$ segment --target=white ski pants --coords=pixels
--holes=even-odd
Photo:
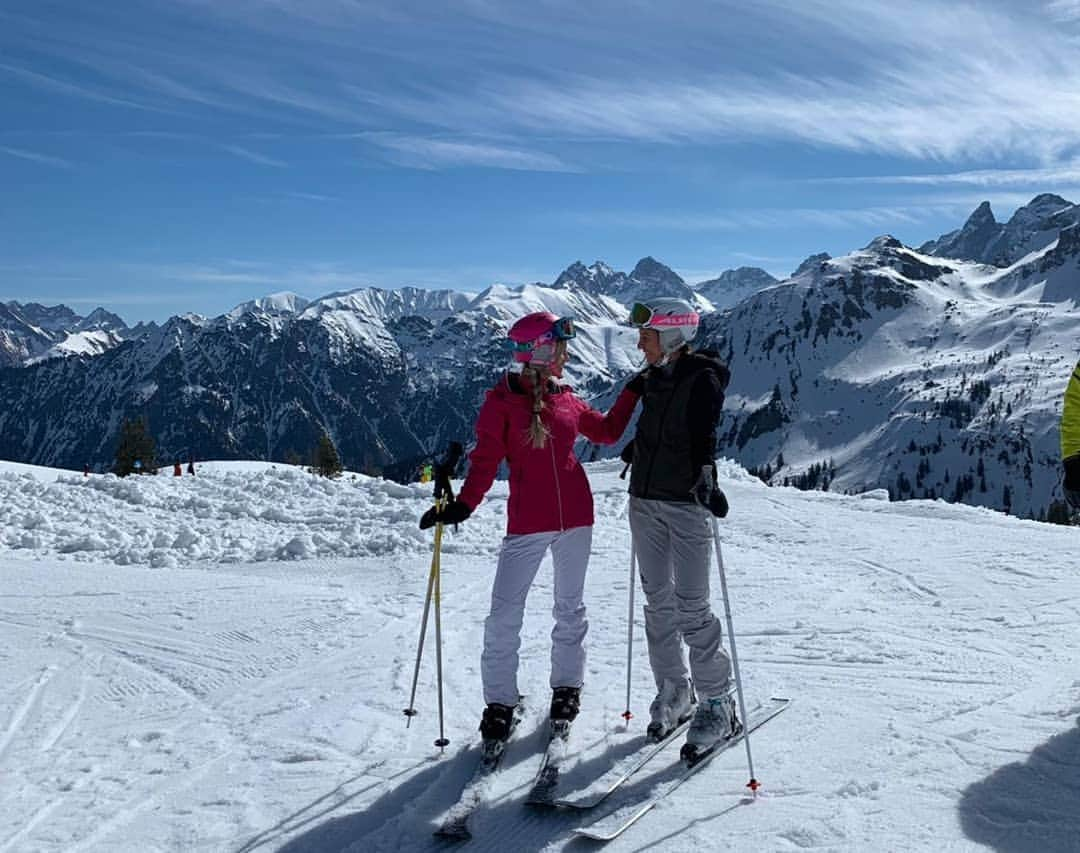
[[[505,536],[501,547],[492,592],[490,613],[485,621],[481,671],[485,703],[517,704],[519,693],[517,684],[518,656],[526,599],[545,553],[550,547],[554,569],[554,596],[550,686],[582,687],[585,665],[584,640],[588,627],[583,599],[584,582],[591,546],[592,526],[584,526],[561,531]]]
[[[728,692],[731,669],[730,660],[723,647],[721,622],[711,611],[709,577],[712,542],[711,514],[698,504],[643,499],[631,496],[629,506],[629,521],[646,603],[644,609],[647,642],[651,666],[658,690],[665,679],[685,679],[688,673],[679,638],[684,640],[689,650],[690,671],[699,699],[720,695]]]

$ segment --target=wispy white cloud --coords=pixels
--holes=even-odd
[[[125,98],[117,97],[104,92],[27,69],[0,62],[0,70],[16,77],[40,89],[84,99],[142,110],[151,110],[153,107]]]
[[[558,214],[574,222],[592,226],[612,226],[645,230],[662,230],[699,232],[720,231],[742,231],[752,229],[779,229],[810,225],[826,229],[845,229],[855,227],[887,227],[916,224],[929,220],[941,210],[929,205],[906,207],[872,207],[841,209],[833,208],[771,208],[726,210],[714,213],[649,213],[610,211]]]
[[[4,146],[0,146],[0,151],[14,157],[57,168],[70,169],[74,168],[74,164],[65,159],[57,157],[23,149]]]
[[[964,185],[986,187],[1055,187],[1065,184],[1075,185],[1080,184],[1080,162],[1073,161],[1067,164],[1050,168],[970,170],[959,172],[817,178],[806,179],[806,183],[839,184],[864,184],[942,186]]]
[[[97,307],[131,305],[157,306],[173,304],[177,301],[175,293],[141,293],[136,291],[87,293],[67,293],[61,291],[54,293],[35,292],[30,294],[18,294],[0,297],[3,301],[10,300],[22,303],[33,302],[44,305],[92,306]],[[115,307],[106,310],[119,310]]]
[[[676,17],[663,4],[598,1],[570,16],[563,0],[540,0],[526,7],[475,0],[448,11],[414,0],[388,6],[351,0],[250,0],[227,3],[187,0],[160,4],[171,28],[147,15],[131,38],[110,37],[103,17],[92,27],[53,34],[40,19],[33,33],[51,54],[86,64],[131,95],[123,98],[6,63],[0,68],[38,86],[136,107],[152,95],[161,104],[185,103],[288,120],[319,121],[393,130],[380,144],[394,162],[422,169],[475,165],[504,169],[566,171],[573,156],[537,151],[540,138],[562,143],[598,140],[688,145],[767,140],[940,161],[1035,159],[1049,165],[1074,146],[1080,132],[1080,69],[1065,18],[1080,17],[1079,0],[1050,0],[1042,5],[869,0],[763,0],[753,5],[733,0],[684,0]],[[228,53],[202,24],[206,15],[225,21],[232,36]],[[595,33],[601,23],[609,37],[598,45]]]
[[[286,168],[288,164],[280,160],[275,159],[241,146],[229,144],[225,144],[220,147],[229,153],[253,163],[260,165],[278,168]]]
[[[567,172],[575,170],[556,156],[545,153],[506,147],[488,143],[427,138],[386,133],[360,134],[363,139],[386,150],[388,158],[397,164],[422,169],[437,169],[475,166],[501,169],[529,171]]]
[[[281,197],[302,201],[318,202],[323,203],[342,201],[338,197],[317,193],[293,191],[282,192]]]
[[[557,80],[546,74],[491,77],[469,91],[428,94],[383,93],[377,105],[410,119],[457,129],[557,134],[569,139],[597,138],[675,144],[775,139],[856,151],[938,160],[989,159],[1018,155],[1050,162],[1074,144],[1080,129],[1080,69],[1074,61],[1075,46],[1046,21],[1000,7],[939,4],[920,0],[902,7],[868,0],[864,3],[763,3],[790,14],[775,32],[776,69],[760,73],[742,73],[720,56],[689,70],[661,63],[632,74],[609,75],[571,65]],[[816,48],[812,62],[785,61],[785,50],[797,56],[800,37]]]
[[[778,256],[764,255],[742,252],[732,252],[731,256],[747,262],[752,265],[761,265],[763,264],[773,266],[791,264],[801,262],[802,258],[793,256]]]
[[[1080,0],[1050,0],[1046,5],[1047,12],[1053,17],[1062,21],[1076,21],[1080,20]]]
[[[292,291],[309,298],[366,287],[393,289],[407,286],[428,289],[451,289],[463,292],[478,292],[496,283],[512,286],[529,283],[553,281],[561,269],[467,264],[459,265],[362,267],[339,262],[288,263],[240,259],[225,259],[208,262],[182,261],[167,263],[113,263],[89,267],[81,264],[79,271],[91,280],[106,277],[116,280],[137,280],[146,292],[163,294],[162,304],[184,302],[177,298],[175,285],[182,282],[194,294],[201,294],[198,304],[206,305],[206,292],[231,302],[240,301],[282,290]],[[28,271],[24,277],[41,280],[61,274],[63,270],[39,268],[31,275]],[[119,296],[109,302],[129,301]]]

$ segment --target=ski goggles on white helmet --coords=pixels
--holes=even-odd
[[[697,326],[699,322],[699,314],[693,311],[681,313],[660,313],[652,307],[643,303],[637,302],[632,305],[630,312],[630,322],[634,327],[658,329],[674,327]]]

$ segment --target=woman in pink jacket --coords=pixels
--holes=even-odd
[[[470,469],[459,495],[439,516],[433,508],[422,518],[420,527],[464,521],[481,502],[504,458],[509,466],[508,530],[501,546],[484,636],[481,670],[486,707],[480,727],[484,740],[506,740],[519,694],[517,684],[518,654],[526,597],[546,550],[551,549],[554,568],[554,599],[550,685],[552,689],[551,720],[572,720],[577,714],[585,664],[584,638],[588,627],[583,591],[594,520],[592,495],[586,475],[573,450],[579,433],[596,443],[613,444],[627,427],[640,392],[624,389],[607,416],[592,409],[559,381],[567,358],[567,341],[575,335],[572,320],[541,311],[521,318],[509,329],[516,361],[524,363],[520,373],[508,372],[487,395],[476,421],[477,442],[470,456]]]

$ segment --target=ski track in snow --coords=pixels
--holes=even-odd
[[[442,608],[446,751],[439,755],[433,624],[429,625],[413,720],[405,723],[430,559],[430,536],[414,529],[430,489],[361,478],[333,483],[255,464],[205,469],[200,478],[155,478],[87,484],[83,478],[0,474],[4,525],[0,543],[0,851],[380,851],[448,849],[430,834],[473,770],[480,708],[479,655],[497,549],[503,533],[506,485],[500,482],[470,520],[445,536]],[[733,514],[720,525],[747,702],[773,695],[793,696],[794,706],[751,739],[761,795],[749,802],[744,751],[725,754],[605,850],[933,850],[1080,851],[1080,727],[1080,579],[1075,570],[1078,532],[936,502],[905,503],[767,488],[726,462],[720,466]],[[471,851],[595,850],[569,832],[643,794],[660,759],[591,814],[525,807],[544,741],[552,586],[549,560],[531,592],[522,637],[520,683],[530,709],[472,821]],[[570,749],[606,744],[609,761],[623,754],[628,546],[625,485],[613,460],[589,465],[598,515],[587,590],[590,626],[586,686]],[[638,585],[630,732],[644,728],[653,688],[645,654]]]

